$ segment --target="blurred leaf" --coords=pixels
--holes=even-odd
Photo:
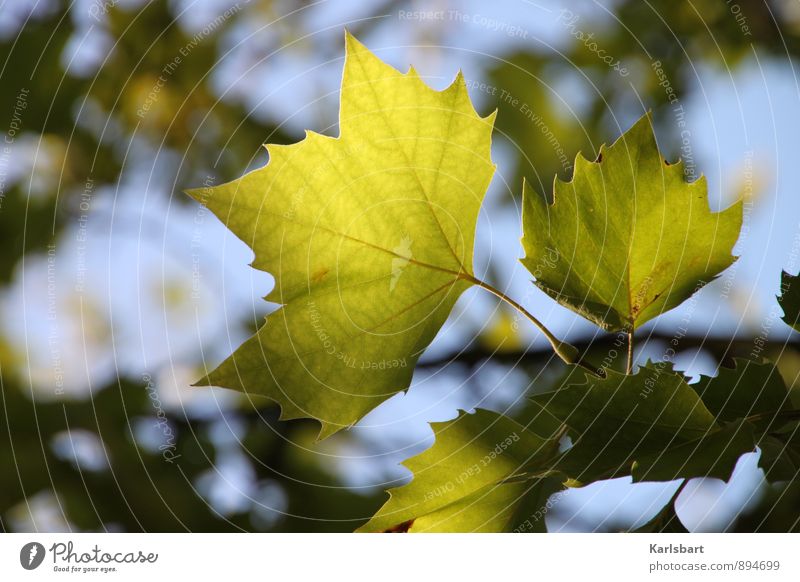
[[[757,503],[749,506],[743,513],[739,515],[733,527],[728,530],[733,532],[750,533],[758,532],[763,533],[800,533],[800,482],[796,479],[792,482],[764,488]]]
[[[154,401],[142,386],[124,382],[96,391],[91,400],[43,402],[31,400],[5,375],[1,376],[0,406],[5,414],[0,414],[0,529],[10,528],[13,515],[28,514],[28,500],[42,492],[52,492],[57,498],[65,523],[79,531],[102,531],[107,527],[123,531],[297,531],[350,531],[378,500],[375,495],[348,491],[309,457],[300,469],[293,460],[303,454],[296,433],[312,427],[297,423],[276,423],[267,430],[264,411],[247,420],[235,412],[227,412],[227,421],[243,429],[244,452],[256,461],[250,466],[258,486],[279,477],[286,505],[276,505],[273,511],[262,501],[241,513],[224,515],[198,491],[197,481],[204,475],[217,473],[230,453],[217,458],[218,447],[207,436],[216,419],[193,420],[170,414],[160,417]],[[98,437],[110,469],[94,472],[56,454],[51,446],[55,434],[83,430]],[[137,434],[141,428],[152,430],[159,440],[156,447],[142,445]],[[256,517],[271,512],[268,523]]]
[[[510,315],[506,310],[501,309],[492,320],[487,323],[480,336],[480,343],[487,350],[492,353],[518,351],[524,346],[523,339],[519,332],[518,316]]]

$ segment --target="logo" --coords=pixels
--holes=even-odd
[[[30,542],[23,546],[20,552],[20,562],[23,568],[27,570],[33,570],[40,566],[45,557],[45,549],[43,545],[37,542]]]

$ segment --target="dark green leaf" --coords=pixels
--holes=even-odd
[[[766,479],[771,482],[784,481],[791,481],[800,478],[800,423],[793,423],[787,430],[762,437],[758,444],[760,451],[759,466],[765,473]]]
[[[682,377],[663,364],[642,367],[636,375],[625,375],[609,370],[605,379],[585,374],[586,383],[566,385],[555,391],[534,396],[533,400],[545,413],[557,418],[571,429],[576,444],[563,454],[556,467],[578,482],[586,482],[630,474],[636,480],[670,480],[681,477],[729,475],[739,455],[753,448],[752,436],[747,429],[721,428],[695,392]]]
[[[755,451],[754,429],[750,423],[743,421],[729,424],[698,439],[676,446],[668,446],[662,451],[638,458],[633,465],[632,474],[634,481],[669,481],[679,478],[710,477],[728,481],[741,454]]]
[[[734,368],[720,367],[717,377],[702,377],[700,381],[692,386],[699,395],[710,412],[720,421],[727,421],[759,415],[767,415],[764,420],[770,422],[769,414],[781,411],[790,406],[789,392],[777,368],[772,363],[763,363],[736,358]]]

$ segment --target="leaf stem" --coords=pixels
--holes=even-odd
[[[568,364],[575,364],[585,369],[595,375],[603,375],[598,369],[586,363],[580,355],[577,349],[569,343],[561,341],[551,332],[547,329],[545,325],[529,312],[520,304],[498,289],[491,285],[471,275],[464,273],[461,277],[491,293],[514,308],[528,319],[545,337],[552,347],[556,355]]]
[[[627,375],[631,375],[633,372],[633,366],[634,344],[634,333],[632,329],[627,332],[628,342],[626,373]]]

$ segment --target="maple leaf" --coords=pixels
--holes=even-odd
[[[432,447],[403,463],[415,475],[410,483],[389,491],[390,498],[368,523],[357,530],[363,532],[397,531],[398,524],[403,524],[405,532],[499,532],[520,529],[527,531],[544,531],[543,508],[550,494],[562,488],[563,479],[551,476],[548,467],[558,450],[558,440],[543,439],[512,419],[494,412],[478,409],[474,414],[460,413],[458,417],[450,421],[432,424],[436,440]]]
[[[733,367],[721,366],[717,376],[713,377],[702,376],[692,387],[701,398],[708,409],[718,420],[729,421],[750,417],[762,417],[774,430],[781,421],[780,413],[793,409],[789,391],[778,369],[772,363],[735,358]]]
[[[722,479],[729,477],[738,458],[744,453],[755,449],[753,429],[751,423],[742,422],[720,425],[695,391],[682,376],[663,364],[649,364],[634,375],[624,375],[610,369],[604,379],[581,372],[585,382],[579,383],[569,380],[555,390],[534,395],[532,401],[548,419],[556,419],[568,427],[575,444],[552,466],[577,482],[588,483],[596,480],[631,475],[635,481],[667,481],[679,478],[715,476]]]
[[[667,165],[659,153],[652,127],[650,114],[646,114],[611,146],[602,146],[596,163],[577,154],[573,179],[567,183],[555,178],[553,204],[549,203],[526,184],[523,188],[523,246],[527,256],[521,261],[534,276],[536,285],[557,301],[609,331],[624,330],[633,331],[647,321],[675,307],[734,262],[731,251],[738,237],[742,221],[742,201],[719,213],[711,212],[708,205],[706,180],[703,176],[693,183],[685,182],[682,164]]]
[[[460,294],[475,282],[472,272],[474,233],[481,204],[495,167],[489,156],[494,113],[482,119],[473,108],[461,73],[444,92],[429,88],[412,68],[406,75],[383,63],[348,33],[341,95],[340,134],[337,139],[308,131],[304,140],[290,146],[268,145],[269,163],[233,182],[215,187],[193,190],[188,193],[206,206],[255,252],[254,268],[272,273],[276,286],[266,298],[281,305],[258,331],[199,384],[220,386],[269,397],[279,403],[283,418],[311,417],[321,421],[321,438],[353,424],[380,403],[409,386],[416,361],[444,323]]]

